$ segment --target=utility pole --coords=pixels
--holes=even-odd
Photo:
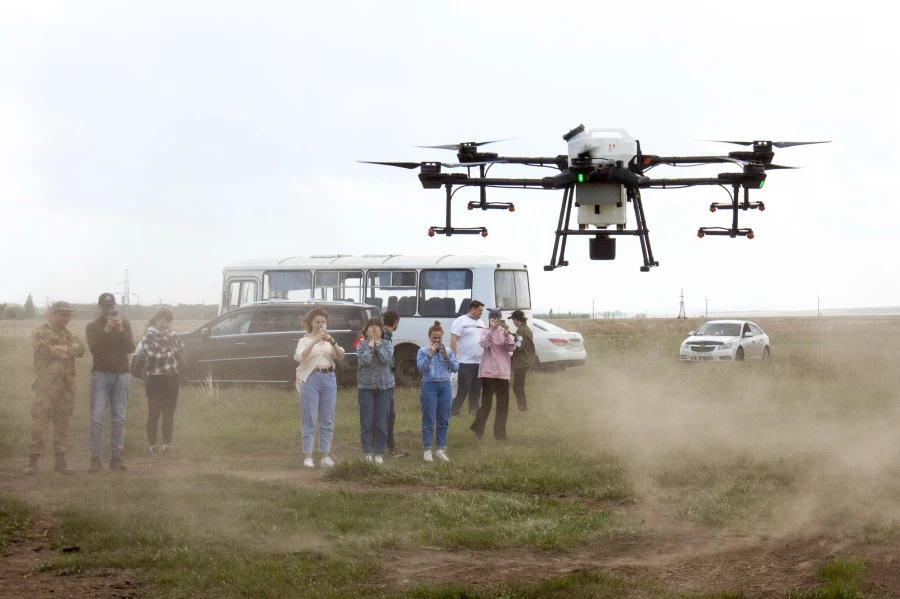
[[[130,299],[133,294],[130,290],[130,282],[128,270],[126,269],[124,282],[120,282],[116,285],[123,285],[121,304],[125,312],[126,318],[131,318],[130,305],[131,307]],[[140,303],[138,299],[138,304]]]
[[[705,318],[708,319],[708,297],[705,301]]]
[[[817,296],[817,317],[821,317],[820,306],[820,296]]]
[[[679,313],[677,317],[679,319],[686,319],[684,300],[683,288],[681,289],[680,304]]]

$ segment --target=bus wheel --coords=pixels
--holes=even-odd
[[[416,364],[417,347],[410,345],[405,345],[400,347],[395,351],[394,358],[396,372],[395,373],[396,382],[398,386],[403,386],[410,387],[419,385],[421,380],[421,375],[418,371]]]

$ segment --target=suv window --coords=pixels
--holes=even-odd
[[[248,334],[250,326],[252,313],[250,310],[227,315],[210,327],[210,336],[216,336],[235,335]]]
[[[301,322],[304,313],[291,310],[285,310],[259,310],[254,313],[250,327],[250,333],[263,333],[286,332],[300,331],[304,329]]]
[[[370,318],[370,310],[347,306],[330,306],[324,308],[328,314],[327,327],[329,331],[349,330],[355,333],[361,330],[366,321]]]

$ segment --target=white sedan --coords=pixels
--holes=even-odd
[[[768,360],[770,356],[770,339],[754,322],[738,320],[718,320],[708,322],[693,332],[681,345],[680,356],[681,362],[718,361]]]
[[[562,368],[585,365],[586,360],[586,352],[582,335],[576,332],[569,332],[555,325],[541,319],[532,319],[528,321],[533,333],[536,357],[535,369],[543,369]]]

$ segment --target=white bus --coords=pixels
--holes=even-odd
[[[416,351],[427,339],[427,330],[437,320],[441,321],[447,338],[453,319],[467,312],[471,299],[481,300],[488,308],[501,308],[506,319],[518,308],[531,318],[531,300],[527,265],[503,257],[455,255],[435,256],[384,255],[325,255],[267,260],[252,260],[224,267],[221,314],[249,302],[273,299],[350,301],[374,305],[382,311],[395,310],[401,316],[400,325],[393,337],[398,383],[415,384],[419,377],[415,364]]]

